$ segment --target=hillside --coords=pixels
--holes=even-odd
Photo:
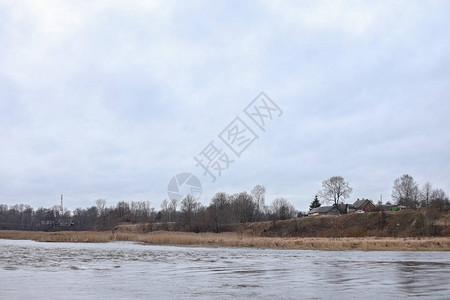
[[[422,213],[410,210],[396,212],[378,212],[359,214],[350,214],[338,216],[323,216],[299,218],[274,222],[247,223],[247,224],[240,226],[238,230],[244,233],[257,236],[304,237],[360,237],[367,236],[390,237],[410,237],[435,235],[439,236],[444,235],[448,236],[450,233],[449,227],[445,225],[445,217],[433,223]]]
[[[235,231],[247,235],[263,237],[361,237],[365,236],[388,237],[407,237],[430,236],[450,236],[450,219],[448,215],[434,221],[427,217],[423,213],[411,210],[407,210],[396,212],[378,212],[359,214],[350,214],[338,216],[323,216],[296,218],[287,220],[245,223],[223,226],[223,231]],[[153,223],[151,224],[123,224],[116,226],[115,231],[120,232],[140,232],[167,231],[189,231],[193,226],[189,227],[174,223]]]

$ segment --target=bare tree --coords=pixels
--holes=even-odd
[[[419,191],[418,184],[414,181],[413,177],[407,174],[405,174],[394,181],[394,184],[392,194],[392,199],[399,205],[403,205],[409,208],[416,209],[418,202]]]
[[[286,199],[282,198],[277,198],[271,203],[271,208],[274,219],[281,220],[289,219],[290,218],[295,217],[296,213],[295,207],[289,202]]]
[[[121,201],[117,203],[116,208],[116,212],[118,217],[124,219],[128,217],[129,217],[130,211],[129,203],[128,203],[124,201]]]
[[[246,222],[250,222],[253,220],[253,216],[255,211],[255,204],[251,195],[250,195],[245,191],[234,195],[230,198],[230,202],[233,208],[234,217],[238,222],[242,223]]]
[[[169,221],[176,221],[176,216],[177,212],[178,200],[174,198],[174,199],[171,200],[169,204]]]
[[[265,187],[260,185],[257,185],[252,189],[251,194],[252,196],[256,206],[255,219],[257,221],[261,220],[261,217],[264,212],[265,208],[265,197],[266,191]]]
[[[132,217],[132,222],[143,222],[141,223],[149,222],[152,218],[152,212],[151,205],[150,201],[133,201],[132,200],[130,209]]]
[[[428,182],[424,184],[420,193],[421,202],[421,206],[424,207],[428,208],[430,204],[433,190],[432,185],[430,182]]]
[[[167,222],[169,218],[169,210],[168,203],[167,199],[164,199],[161,204],[161,208],[162,220],[163,222]]]
[[[431,196],[431,204],[433,204],[441,211],[450,206],[450,201],[448,196],[443,189],[434,189]]]
[[[154,212],[154,208],[151,207],[151,202],[149,201],[142,201],[143,205],[144,221],[146,222],[150,222],[152,220]]]
[[[102,215],[103,215],[105,211],[106,199],[100,198],[96,200],[96,205],[101,216]]]
[[[210,204],[208,208],[209,216],[211,222],[212,222],[215,231],[220,231],[221,226],[226,223],[230,221],[231,211],[231,207],[227,193],[216,193],[211,200]]]
[[[192,195],[188,194],[185,198],[182,199],[181,204],[181,211],[183,215],[184,219],[185,224],[189,224],[194,220],[195,214],[197,210],[198,204],[195,200],[195,199]]]
[[[338,204],[340,199],[345,199],[349,197],[353,189],[350,187],[348,182],[346,182],[342,176],[334,176],[326,180],[322,181],[322,190],[318,192],[318,196],[324,200],[329,202],[333,202],[335,206]]]
[[[106,199],[101,198],[96,200],[96,203],[98,210],[99,215],[96,222],[97,224],[96,228],[97,227],[100,230],[104,230],[107,224],[106,211],[105,204],[106,206]]]

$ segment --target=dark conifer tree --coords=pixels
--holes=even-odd
[[[310,210],[312,210],[313,209],[321,206],[321,204],[319,200],[317,195],[315,195],[314,199],[311,203],[310,206]]]

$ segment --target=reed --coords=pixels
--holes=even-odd
[[[248,247],[282,249],[326,250],[330,251],[351,250],[374,251],[450,251],[450,237],[403,238],[384,237],[338,238],[308,237],[258,237],[235,233],[201,233],[171,232],[164,231],[145,233],[123,232],[96,232],[92,231],[74,232],[38,232],[16,231],[0,231],[0,239],[24,239],[42,242],[100,242],[123,241],[132,241],[156,245],[166,245],[212,247]]]

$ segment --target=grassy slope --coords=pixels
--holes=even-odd
[[[350,214],[339,216],[324,216],[300,218],[293,219],[274,222],[263,222],[242,224],[238,230],[243,233],[255,236],[302,237],[362,237],[366,236],[387,237],[416,237],[429,235],[431,229],[438,231],[445,236],[449,236],[450,231],[450,227],[441,226],[430,228],[430,221],[422,213],[410,210],[398,212],[386,212],[384,215],[379,212],[360,214]],[[443,222],[441,219],[439,223]]]

